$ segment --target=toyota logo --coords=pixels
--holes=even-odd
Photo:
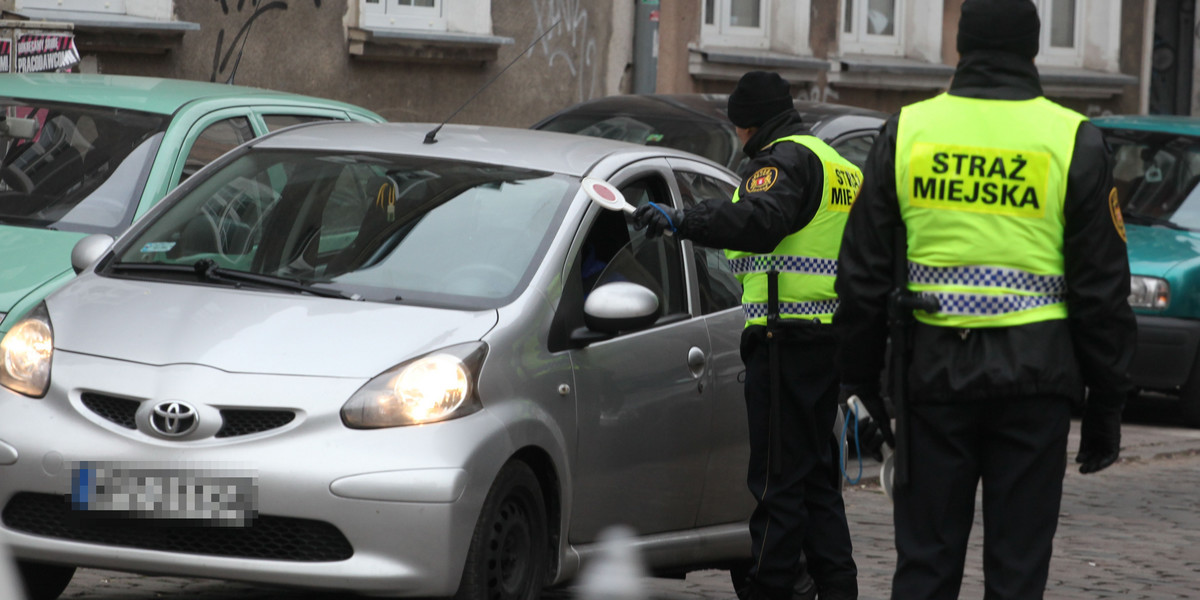
[[[150,419],[150,424],[155,431],[163,435],[175,437],[186,435],[194,430],[198,424],[198,418],[197,411],[191,405],[180,402],[163,402],[154,406]]]

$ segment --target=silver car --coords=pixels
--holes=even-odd
[[[649,568],[658,573],[730,565],[749,557],[747,520],[754,504],[744,482],[748,452],[738,344],[743,322],[739,286],[720,252],[669,237],[648,240],[620,213],[588,200],[582,181],[608,181],[634,206],[652,201],[683,206],[712,197],[730,198],[738,180],[722,166],[680,151],[542,131],[410,124],[327,123],[298,126],[249,142],[191,178],[112,245],[100,234],[81,240],[72,259],[82,273],[14,326],[0,346],[0,486],[3,529],[24,572],[39,579],[37,598],[56,598],[79,566],[395,596],[532,599],[548,584],[569,580],[596,550],[599,533],[619,523],[633,528]]]

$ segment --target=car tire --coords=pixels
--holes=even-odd
[[[512,461],[502,468],[486,498],[470,544],[462,578],[455,600],[537,600],[545,584],[549,553],[547,514],[539,482],[529,466],[519,461]]]
[[[75,572],[76,568],[72,566],[65,566],[23,561],[18,560],[17,565],[23,584],[27,600],[54,600],[58,598],[69,584]]]

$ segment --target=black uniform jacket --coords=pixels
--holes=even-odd
[[[1095,394],[1110,397],[1127,394],[1131,386],[1128,371],[1135,345],[1136,322],[1128,302],[1130,278],[1125,242],[1107,202],[1113,186],[1110,153],[1097,127],[1085,122],[1078,129],[1075,148],[1069,169],[1065,206],[1064,254],[1068,318],[1011,327],[962,330],[918,324],[913,326],[908,385],[913,402],[965,401],[1006,397],[1059,396],[1080,400],[1085,385]],[[836,363],[843,384],[868,384],[879,381],[887,338],[886,297],[893,284],[894,236],[902,235],[894,172],[898,118],[896,114],[885,124],[868,158],[862,191],[851,212],[840,251],[837,290],[841,304],[834,321],[842,336]],[[1033,63],[1011,54],[984,51],[969,54],[960,61],[948,93],[953,95],[1002,100],[1023,100],[1042,96],[1038,73]]]
[[[777,139],[791,135],[807,135],[808,131],[795,109],[778,114],[763,124],[745,144],[744,150],[750,159],[740,174],[743,180],[739,192],[739,201],[713,200],[698,204],[688,209],[680,227],[679,234],[703,246],[757,253],[769,253],[785,238],[808,224],[819,209],[823,190],[823,169],[820,159],[807,147],[793,143],[770,144]],[[747,181],[755,172],[766,167],[775,167],[778,172],[777,179],[769,189],[753,192],[747,191]]]

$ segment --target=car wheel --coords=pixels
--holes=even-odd
[[[70,582],[75,572],[76,567],[29,562],[17,560],[18,568],[28,600],[55,600],[63,592]]]
[[[515,460],[502,468],[486,498],[473,535],[456,600],[537,600],[545,583],[549,548],[547,520],[545,504],[537,478],[526,464]]]

